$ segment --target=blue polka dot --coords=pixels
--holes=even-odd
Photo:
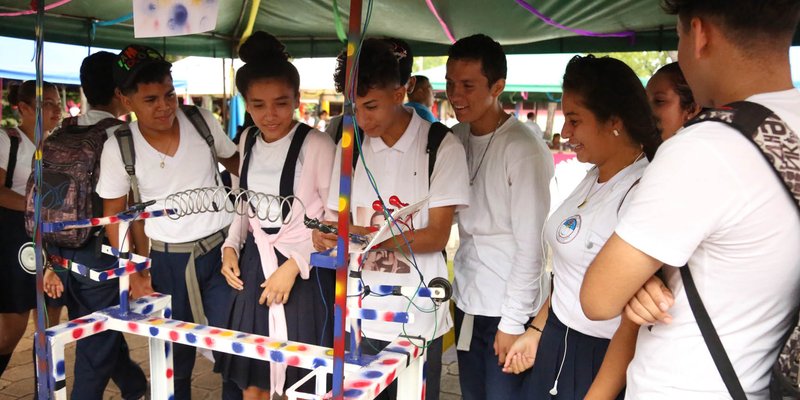
[[[128,291],[126,290],[121,292],[120,297],[123,298],[127,299],[129,295],[128,296]]]
[[[65,364],[64,360],[61,360],[57,362],[56,367],[56,373],[60,376],[65,374]]]
[[[72,322],[68,322],[66,327],[68,328],[72,328],[76,326],[77,326],[77,324]]]
[[[358,397],[362,395],[363,391],[358,389],[349,389],[345,391],[344,392],[344,397]]]
[[[371,379],[375,379],[380,377],[383,376],[383,373],[379,371],[371,370],[372,371],[367,371],[362,375],[366,378]]]
[[[323,359],[317,358],[316,357],[313,361],[313,364],[314,368],[322,367],[327,366],[327,361]]]
[[[424,297],[426,298],[431,297],[431,290],[428,288],[420,288],[419,293],[419,297]]]
[[[102,272],[101,274],[100,272],[98,279],[102,282],[107,280],[108,278],[108,276],[106,272]]]
[[[389,285],[379,285],[378,288],[378,293],[381,294],[389,294],[392,292],[393,288],[393,286]]]
[[[273,350],[274,351],[270,351],[270,358],[275,362],[283,362],[284,359],[283,354],[283,353],[279,351]]]
[[[146,306],[145,307],[142,313],[146,315],[152,313],[153,309],[153,305],[151,304]]]
[[[149,3],[148,6],[148,10],[151,11],[156,11],[157,7],[154,3]]]
[[[237,340],[238,339],[244,338],[245,337],[249,335],[245,333],[241,333],[236,336]]]
[[[377,313],[375,310],[369,309],[362,309],[362,318],[368,320],[373,320],[377,319]]]
[[[135,268],[136,271],[139,272],[145,269],[146,267],[146,263],[139,263],[141,264],[137,264]]]
[[[168,400],[174,400],[174,394],[170,394],[172,395],[169,395]]]
[[[206,326],[198,324],[198,325],[194,327],[194,330],[202,330],[206,329]]]
[[[185,335],[186,341],[193,344],[194,343],[198,340],[197,339],[195,335],[191,333],[188,333]]]
[[[166,342],[165,345],[165,357],[169,357],[171,352],[172,347],[172,343],[170,342]]]
[[[171,318],[172,313],[171,309],[166,309],[164,312],[165,317],[167,318]]]
[[[155,327],[151,327],[150,326],[149,331],[152,336],[157,336],[159,332],[159,329]]]
[[[243,346],[241,343],[235,342],[233,343],[232,344],[232,349],[235,353],[239,354],[243,352],[244,350]]]

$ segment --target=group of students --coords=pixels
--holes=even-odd
[[[793,204],[756,149],[731,127],[708,121],[680,128],[704,107],[718,107],[745,98],[770,108],[796,133],[800,127],[800,91],[792,87],[787,51],[800,17],[800,4],[790,0],[664,1],[665,10],[678,16],[679,62],[658,70],[645,88],[627,65],[609,57],[575,56],[564,73],[562,105],[566,121],[561,133],[581,161],[594,166],[570,196],[548,217],[553,160],[541,136],[503,110],[498,100],[505,86],[506,64],[502,46],[484,34],[459,39],[448,51],[446,93],[460,123],[448,132],[403,103],[410,88],[411,48],[398,39],[364,39],[356,72],[355,118],[362,137],[351,183],[351,232],[365,234],[394,207],[427,199],[427,205],[406,222],[415,228],[382,243],[366,259],[360,276],[365,285],[417,286],[448,274],[442,251],[456,221],[461,241],[454,263],[455,322],[446,304],[426,299],[361,293],[363,308],[413,311],[414,324],[362,321],[364,352],[376,353],[401,333],[426,338],[426,399],[438,399],[443,335],[455,325],[460,381],[464,399],[616,399],[726,398],[730,396],[701,337],[678,271],[691,265],[695,281],[748,398],[766,400],[771,366],[792,320],[800,287],[800,224]],[[129,169],[113,128],[103,151],[97,188],[107,216],[127,209],[132,186],[137,186],[142,201],[159,200],[182,190],[218,185],[217,160],[239,179],[240,188],[294,198],[292,212],[302,209],[308,217],[331,221],[337,217],[341,152],[333,142],[341,135],[326,134],[292,119],[299,102],[300,78],[282,44],[270,34],[256,31],[239,49],[244,64],[235,79],[255,125],[244,131],[236,148],[207,111],[199,110],[208,134],[187,116],[192,110],[178,106],[168,63],[153,49],[131,45],[118,55],[90,55],[83,65],[102,62],[107,66],[81,79],[93,110],[81,125],[133,111],[138,119],[129,124],[135,153],[135,172]],[[200,214],[176,219],[151,219],[130,228],[134,251],[152,257],[152,272],[131,275],[131,296],[138,297],[156,291],[172,295],[172,318],[323,346],[332,345],[334,273],[309,266],[309,254],[336,246],[336,236],[307,228],[281,206],[256,212]],[[114,379],[126,399],[141,398],[147,386],[142,372],[130,359],[122,334],[107,332],[78,342],[73,398],[100,398],[109,379]],[[301,377],[304,371],[226,354],[215,354],[215,370],[223,375],[223,399],[262,399],[279,394]],[[9,256],[23,236],[3,237],[2,355],[14,350],[5,328],[28,317],[32,287]],[[51,297],[64,297],[71,317],[114,305],[115,285],[91,283],[49,271],[45,289]],[[23,161],[0,193],[3,218],[19,218],[29,166]],[[189,399],[195,348],[175,345],[175,399]],[[32,158],[32,91],[13,98],[23,118],[19,160]],[[43,99],[54,103],[45,131],[58,125],[58,94],[47,88]],[[341,54],[334,76],[338,91],[346,87],[346,57]],[[101,78],[104,95],[95,97],[85,88]],[[108,264],[87,253],[82,263],[96,267]],[[8,134],[0,136],[0,158],[10,149]],[[117,248],[120,237],[110,228],[106,242]],[[552,253],[552,285],[543,260]],[[392,385],[380,397],[393,398],[400,389]]]

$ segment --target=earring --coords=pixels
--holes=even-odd
[[[612,131],[614,136],[617,137],[619,136],[619,131],[616,129],[615,129]]]

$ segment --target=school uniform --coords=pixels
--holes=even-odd
[[[309,267],[310,255],[314,250],[310,230],[303,225],[303,213],[311,218],[323,219],[329,186],[330,172],[333,165],[334,145],[329,136],[320,131],[303,129],[298,133],[298,122],[285,137],[268,144],[257,129],[250,129],[244,134],[255,137],[252,149],[246,151],[247,135],[240,143],[241,164],[240,187],[254,192],[284,197],[295,196],[300,201],[293,201],[291,210],[282,208],[278,202],[253,202],[257,215],[267,216],[263,219],[236,215],[223,248],[229,247],[237,251],[243,289],[235,292],[230,306],[225,328],[268,336],[280,340],[286,340],[331,347],[333,335],[333,311],[335,270]],[[214,371],[221,372],[224,381],[235,383],[242,390],[252,386],[280,394],[307,374],[308,370],[227,354],[218,354]],[[291,290],[287,303],[268,306],[257,303],[264,289],[260,285],[289,258],[295,259],[300,270]]]
[[[213,326],[224,326],[226,315],[226,306],[230,300],[231,290],[221,273],[221,248],[225,230],[232,220],[232,214],[224,212],[206,212],[182,217],[176,220],[165,217],[145,220],[145,233],[151,239],[152,283],[155,290],[172,296],[172,317],[177,320],[209,324]],[[136,121],[130,124],[136,157],[135,166],[142,201],[157,200],[149,209],[163,209],[169,206],[164,200],[169,195],[190,189],[218,186],[218,166],[213,161],[208,145],[181,110],[177,108],[176,115],[180,130],[178,147],[174,156],[167,156],[155,150],[143,137]],[[125,170],[116,136],[105,143],[101,161],[101,171],[97,192],[102,198],[111,199],[127,195],[130,189],[129,178]],[[195,346],[174,345],[175,382],[175,399],[190,399],[190,380],[195,358]],[[208,110],[199,109],[214,138],[214,150],[218,158],[229,158],[235,153],[236,148]]]
[[[80,339],[76,345],[73,386],[70,397],[74,399],[102,399],[110,378],[119,388],[124,399],[140,399],[147,391],[147,380],[140,366],[131,360],[127,343],[122,333],[114,331],[106,331]],[[75,319],[112,306],[119,305],[119,281],[96,282],[68,271],[58,273],[65,288],[62,298],[67,308],[69,319]],[[87,244],[78,249],[63,248],[47,245],[48,253],[76,262],[95,270],[106,270],[117,265],[117,258],[100,252],[101,244],[108,244],[104,231],[100,230],[93,235]],[[115,118],[113,114],[98,110],[91,110],[85,114],[78,116],[77,124],[81,126],[94,125],[107,118]],[[107,136],[111,138],[118,125],[107,129]]]
[[[373,203],[378,197],[367,175],[365,165],[371,171],[381,196],[386,201],[396,195],[401,202],[411,204],[430,196],[428,205],[414,215],[411,223],[414,228],[421,229],[428,225],[429,209],[454,205],[457,210],[469,205],[468,182],[464,148],[455,136],[448,133],[440,144],[430,181],[428,175],[428,156],[426,149],[430,124],[410,108],[405,108],[411,115],[410,122],[400,139],[390,148],[382,139],[366,136],[361,147],[362,158],[355,168],[352,181],[351,206],[352,217],[356,225],[367,226],[381,223],[380,213],[373,210]],[[362,348],[365,352],[380,351],[387,343],[403,333],[433,341],[433,346],[429,348],[426,367],[427,387],[427,399],[438,399],[441,359],[441,336],[452,328],[452,322],[449,311],[449,302],[443,302],[437,306],[430,298],[414,298],[412,307],[407,298],[400,296],[366,296],[362,301],[363,308],[391,311],[408,311],[414,314],[414,324],[402,324],[362,320],[362,333],[369,339]],[[361,275],[365,285],[395,285],[417,287],[420,283],[420,273],[425,284],[435,277],[447,277],[447,267],[441,252],[421,253],[405,256],[399,251],[380,249],[369,253]],[[332,185],[327,204],[330,209],[338,209],[339,187],[339,169],[334,168],[331,180]],[[341,152],[339,148],[334,165],[340,165]]]
[[[542,285],[543,263],[541,232],[550,207],[549,184],[554,171],[551,153],[541,138],[514,117],[510,117],[489,135],[473,136],[469,124],[464,123],[453,126],[453,131],[466,147],[470,180],[470,207],[459,212],[458,219],[460,245],[454,261],[454,289],[457,348],[460,383],[464,399],[497,399],[522,398],[523,375],[504,374],[494,351],[494,341],[498,330],[510,334],[524,334],[524,324],[537,312],[549,290],[548,285]]]
[[[598,183],[599,169],[592,168],[573,192],[550,217],[545,225],[544,236],[553,253],[553,289],[549,314],[541,336],[533,368],[525,383],[528,396],[537,399],[580,399],[584,398],[601,365],[611,338],[621,323],[619,317],[605,321],[593,321],[588,319],[581,308],[579,294],[584,275],[590,264],[613,232],[621,208],[625,207],[625,200],[648,164],[647,160],[643,157],[623,169],[606,182]],[[558,394],[554,396],[549,393],[555,386]]]

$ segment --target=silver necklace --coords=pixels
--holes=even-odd
[[[165,160],[167,156],[167,153],[170,151],[174,137],[172,136],[171,135],[166,152],[163,153],[159,151],[160,163],[160,168],[163,169],[165,168]]]
[[[504,119],[502,115],[501,115],[495,128],[492,132],[489,140],[486,147],[485,147],[476,170],[471,174],[469,182],[470,186],[473,186],[478,173],[479,173],[481,167],[488,150],[491,145],[494,138],[497,130],[502,123]],[[471,139],[472,135],[470,132],[470,142],[468,146],[467,153],[467,157],[469,165],[468,167],[471,169],[472,158],[471,149]]]

